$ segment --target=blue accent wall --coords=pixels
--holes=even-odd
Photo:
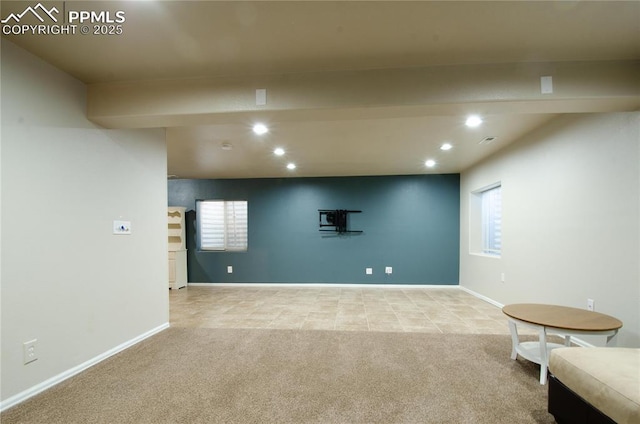
[[[242,283],[336,283],[457,285],[459,281],[460,174],[436,175],[259,179],[213,180],[169,180],[168,185],[169,205],[187,207],[188,282]],[[249,213],[248,252],[206,252],[197,250],[195,199],[247,200]],[[362,210],[360,214],[349,214],[349,228],[363,233],[338,235],[319,231],[318,209],[339,209]],[[393,274],[385,275],[385,266],[393,266]],[[227,265],[233,266],[234,274],[227,274]],[[373,275],[364,274],[367,267],[373,268]]]

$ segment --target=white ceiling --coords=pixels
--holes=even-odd
[[[49,7],[55,5],[61,10],[125,11],[123,34],[108,36],[75,34],[66,36],[16,35],[3,36],[91,86],[133,82],[191,81],[232,76],[249,82],[266,75],[270,77],[379,69],[423,68],[456,71],[458,65],[521,64],[525,73],[527,64],[565,62],[592,61],[636,61],[640,59],[640,2],[486,2],[482,1],[404,2],[399,1],[317,2],[110,1],[112,2],[42,2]],[[510,97],[507,102],[499,96],[511,89],[496,84],[483,90],[496,94],[477,99],[456,94],[456,87],[445,87],[448,94],[437,100],[425,100],[421,107],[449,105],[448,113],[438,113],[439,108],[420,114],[400,96],[391,103],[351,104],[351,110],[358,109],[367,113],[345,113],[344,99],[327,98],[325,108],[294,113],[305,108],[298,103],[284,114],[270,109],[269,102],[263,110],[245,107],[232,99],[196,120],[191,113],[154,120],[153,125],[167,127],[168,173],[184,178],[235,178],[291,176],[380,175],[460,172],[562,113],[589,111],[589,99],[570,94],[561,99],[573,101],[572,107],[555,108],[533,96]],[[494,102],[481,128],[471,130],[462,125],[466,113],[481,111],[480,102]],[[2,1],[0,7],[3,18],[37,2]],[[254,120],[267,120],[272,131],[260,139],[249,131]],[[635,92],[631,102],[614,103],[610,110],[637,110],[639,93]],[[108,125],[114,127],[152,126],[124,124],[126,118],[136,117],[129,112]],[[271,152],[276,145],[287,149],[285,157],[275,157]],[[431,170],[423,167],[426,158],[435,158],[439,164]],[[488,145],[477,145],[485,136],[495,136],[497,140]],[[455,147],[446,153],[438,149],[442,142],[450,142]],[[539,90],[539,74],[530,75],[534,90]],[[283,167],[290,160],[299,166],[293,173]],[[305,89],[290,83],[287,94]],[[522,107],[514,111],[510,102],[518,101]],[[232,150],[222,150],[222,143],[232,144]],[[554,83],[561,94],[561,79]],[[176,95],[176,105],[184,100]]]
[[[322,176],[351,175],[390,175],[417,174],[433,172],[425,167],[425,160],[431,158],[439,162],[433,173],[457,173],[549,119],[551,114],[511,115],[510,120],[492,116],[486,117],[482,130],[468,130],[457,116],[438,116],[326,121],[278,122],[272,125],[268,134],[259,137],[240,124],[169,128],[167,132],[169,143],[170,170],[174,167],[193,177],[206,177],[197,173],[196,169],[215,169],[217,174],[239,179],[245,176],[266,177],[281,175],[285,164],[295,162],[298,168],[291,175]],[[486,136],[500,134],[490,145],[477,144]],[[277,147],[283,147],[287,153],[279,158],[271,152]],[[445,141],[455,146],[449,151],[441,151],[440,147]],[[221,149],[224,143],[232,144],[232,150]]]

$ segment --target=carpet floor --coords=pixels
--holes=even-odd
[[[538,384],[539,367],[524,360],[510,361],[511,342],[508,335],[484,335],[237,329],[170,328],[1,414],[2,424],[23,423],[396,423],[555,423],[547,409],[547,387]]]

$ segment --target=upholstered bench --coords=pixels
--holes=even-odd
[[[551,350],[549,369],[552,375],[549,381],[549,390],[548,409],[558,423],[603,423],[636,424],[640,423],[640,349],[604,347],[596,348],[565,347]]]

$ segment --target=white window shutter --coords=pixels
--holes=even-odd
[[[483,240],[483,249],[484,253],[499,255],[501,253],[502,219],[502,209],[501,186],[498,186],[482,192],[482,218]]]
[[[248,210],[246,201],[230,201],[226,203],[226,233],[227,237],[226,242],[226,249],[231,250],[240,251],[247,250],[248,222]]]
[[[248,212],[247,201],[234,201],[215,200],[211,201],[197,201],[197,208],[200,249],[212,251],[246,251],[248,247]]]
[[[200,225],[200,247],[204,250],[224,250],[226,242],[225,239],[225,216],[224,201],[204,201],[199,203],[199,208],[198,212]]]

